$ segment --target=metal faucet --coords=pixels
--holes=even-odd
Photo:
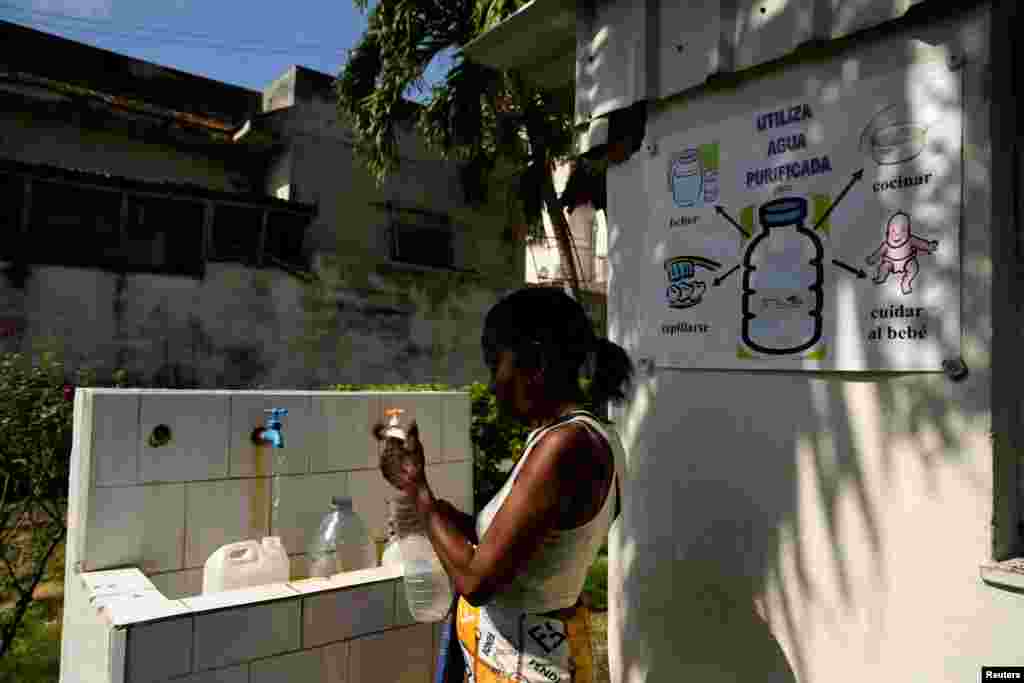
[[[281,418],[288,414],[288,410],[283,408],[266,409],[264,412],[268,413],[265,425],[262,429],[258,428],[254,431],[253,440],[257,445],[264,443],[270,444],[272,448],[284,448],[284,442],[283,435],[281,431],[282,425]]]
[[[284,449],[284,439],[281,430],[282,426],[281,419],[288,414],[288,410],[284,408],[265,409],[266,415],[265,427],[257,427],[252,434],[252,440],[255,445],[259,446],[267,444],[273,449]],[[286,468],[286,462],[283,454],[275,454],[272,475],[271,515],[271,533],[279,533],[279,523],[278,525],[281,493],[281,474]]]

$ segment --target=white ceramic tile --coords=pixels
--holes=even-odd
[[[227,394],[185,394],[142,395],[139,440],[139,474],[141,482],[165,481],[170,482],[210,480],[227,476],[228,418],[229,401]],[[148,442],[154,428],[162,424],[171,429],[170,442],[154,449]]]
[[[309,544],[315,537],[324,516],[331,511],[333,496],[345,496],[350,494],[349,473],[342,472],[291,476],[280,477],[281,493],[278,519],[276,526],[272,527],[270,535],[280,536],[287,553],[306,553]]]
[[[140,623],[187,615],[189,611],[181,601],[166,599],[157,589],[96,598],[91,603],[105,623],[113,627],[122,627]]]
[[[308,459],[311,453],[322,451],[325,437],[321,419],[312,415],[312,401],[309,396],[269,393],[251,394],[247,393],[230,396],[229,460],[229,476],[269,476],[278,471],[291,474],[303,474],[309,471]],[[289,411],[282,421],[282,433],[284,440],[284,448],[275,450],[266,446],[258,447],[252,443],[251,438],[254,428],[265,425],[266,415],[265,410],[272,408],[284,408]]]
[[[386,420],[384,411],[390,408],[399,408],[405,411],[400,418],[403,425],[408,427],[414,419],[419,426],[420,438],[424,448],[424,453],[428,463],[442,462],[442,396],[434,392],[403,392],[401,393],[385,393],[380,395],[379,420]]]
[[[268,536],[271,494],[271,479],[263,478],[189,483],[185,485],[186,519],[185,568],[202,568],[209,556],[223,545]]]
[[[373,585],[385,582],[390,583],[402,578],[402,568],[398,566],[390,566],[339,573],[327,578],[316,577],[297,580],[289,582],[290,586],[304,595],[318,594],[328,591],[361,586]]]
[[[138,445],[140,396],[129,394],[97,394],[93,398],[92,449],[93,468],[96,486],[132,485],[138,482]]]
[[[182,599],[181,602],[195,613],[210,611],[230,607],[238,607],[270,601],[291,598],[299,596],[299,592],[293,589],[286,583],[276,583],[260,586],[256,586],[204,594]]]
[[[110,675],[109,679],[110,683],[127,683],[128,679],[127,662],[127,650],[128,628],[114,628],[109,633],[108,671]]]
[[[83,573],[77,576],[93,598],[141,591],[156,590],[156,587],[146,575],[136,568],[127,568]]]
[[[312,397],[313,414],[320,420],[320,431],[325,436],[323,450],[310,452],[310,472],[317,472],[377,468],[377,442],[371,431],[378,414],[379,399],[375,395],[339,393],[331,395],[316,395]]]
[[[78,683],[82,681],[105,680],[109,664],[108,658],[110,629],[90,603],[86,587],[69,572],[65,578],[64,612],[62,626],[60,683]]]
[[[318,650],[322,653],[323,683],[348,683],[349,641],[330,644]]]
[[[242,664],[234,666],[196,673],[186,676],[182,678],[174,679],[174,683],[249,683],[249,664]]]
[[[296,599],[195,615],[195,622],[193,646],[195,654],[194,671],[224,667],[253,659],[262,658],[300,649],[300,600]]]
[[[398,491],[386,481],[379,470],[362,470],[348,473],[349,481],[349,494],[353,501],[353,508],[366,525],[370,535],[386,538],[387,534],[387,501],[397,495]]]
[[[253,662],[250,666],[250,683],[295,683],[299,682],[320,683],[323,677],[322,672],[322,656],[319,650],[310,650],[281,655],[274,657]]]
[[[200,595],[202,588],[203,569],[199,568],[151,575],[149,579],[156,588],[168,599],[178,599]]]
[[[349,655],[349,668],[351,680],[363,683],[429,683],[433,653],[431,649],[431,630],[429,625],[423,624],[360,637],[350,642]]]
[[[158,485],[108,488],[96,488],[91,493],[89,520],[83,552],[83,570],[92,571],[112,567],[134,566],[147,574],[163,571],[182,569],[184,560],[185,488],[182,484]]]
[[[127,652],[127,661],[128,679],[130,683],[153,683],[191,672],[193,627],[192,617],[186,617],[153,623],[132,626],[128,629]]]
[[[304,596],[303,601],[303,648],[317,647],[331,642],[348,639],[392,627],[394,615],[394,587],[389,581],[376,584],[326,593]],[[358,676],[352,680],[361,680]]]
[[[471,460],[455,463],[446,463],[427,466],[427,479],[435,496],[446,500],[462,511],[471,514],[473,510],[473,464]]]
[[[455,462],[472,460],[473,454],[470,436],[471,414],[470,395],[465,393],[456,395],[446,395],[442,397],[443,418],[442,422],[443,426],[443,462]]]

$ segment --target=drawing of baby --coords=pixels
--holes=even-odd
[[[909,215],[903,212],[897,212],[891,216],[887,224],[885,237],[879,247],[865,260],[869,265],[880,264],[872,281],[876,284],[883,284],[892,273],[901,274],[900,285],[902,294],[906,295],[912,292],[912,283],[919,271],[917,256],[919,252],[930,254],[934,253],[938,246],[938,240],[925,240],[911,233],[911,220]]]

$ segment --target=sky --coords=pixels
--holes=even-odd
[[[260,91],[295,63],[331,75],[338,75],[348,49],[354,47],[366,26],[366,16],[349,0],[293,0],[277,2],[230,0],[0,0],[0,20],[8,21],[157,64]],[[427,83],[443,78],[451,58],[437,58],[428,70]],[[410,92],[409,97],[422,100],[423,96]]]

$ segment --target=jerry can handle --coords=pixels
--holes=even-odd
[[[255,561],[255,543],[251,541],[245,541],[229,546],[226,552],[226,561],[237,564],[249,563]]]

